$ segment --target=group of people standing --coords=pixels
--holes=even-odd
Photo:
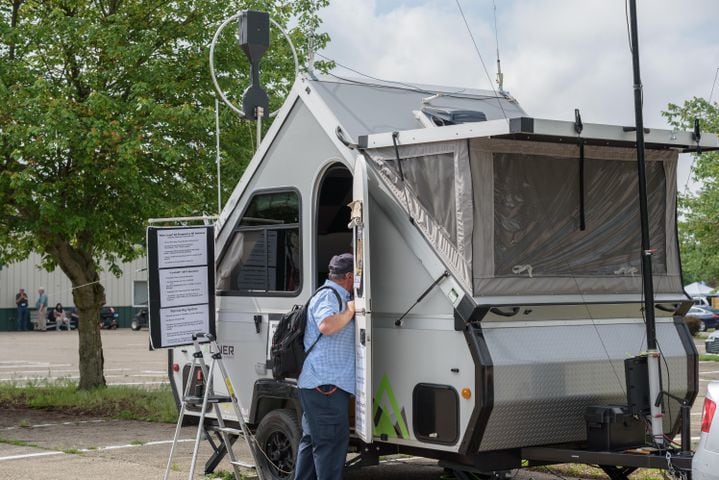
[[[28,296],[24,289],[20,288],[16,296],[17,315],[16,319],[18,331],[23,331],[32,330],[29,319],[30,313]],[[47,331],[48,301],[48,297],[43,286],[38,289],[38,297],[35,304],[35,311],[36,317],[34,329],[40,331]],[[59,302],[52,311],[53,317],[56,323],[56,328],[58,331],[63,324],[70,330],[70,322],[62,305]]]

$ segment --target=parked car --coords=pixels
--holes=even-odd
[[[719,314],[707,307],[699,306],[694,305],[690,309],[685,316],[697,318],[700,322],[699,330],[703,332],[710,328],[717,328],[719,325]]]
[[[148,318],[147,313],[148,313],[146,308],[141,308],[136,314],[133,318],[131,322],[131,329],[134,331],[138,331],[144,327],[148,327]]]
[[[699,306],[710,307],[710,303],[706,297],[693,297],[693,304]]]
[[[716,480],[718,477],[717,472],[719,472],[719,421],[716,414],[717,406],[719,399],[719,381],[715,381],[708,384],[702,414],[702,419],[699,444],[694,455],[692,463],[692,478],[695,480]]]

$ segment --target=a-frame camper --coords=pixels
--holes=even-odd
[[[354,448],[368,464],[379,454],[404,453],[440,459],[454,469],[487,471],[517,468],[539,448],[558,444],[584,449],[591,438],[585,418],[598,405],[627,404],[626,358],[646,350],[638,250],[640,242],[633,129],[616,126],[530,118],[513,98],[492,92],[308,76],[298,79],[222,213],[215,230],[217,335],[247,421],[266,455],[263,478],[291,478],[301,414],[294,381],[274,381],[268,363],[273,326],[293,305],[304,303],[325,278],[331,255],[354,251],[358,394],[351,410]],[[676,227],[676,170],[678,152],[718,149],[717,137],[703,133],[699,144],[690,133],[650,129],[645,136],[658,343],[662,351],[663,390],[691,404],[698,391],[697,350],[680,316],[689,307],[682,289]],[[196,381],[188,349],[171,351],[170,374],[175,391],[183,392],[187,381]],[[679,402],[665,401],[664,432],[676,436],[680,423]],[[627,444],[645,440],[643,419],[626,433]]]

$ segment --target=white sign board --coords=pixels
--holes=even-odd
[[[201,332],[215,334],[214,315],[214,232],[213,227],[192,227],[148,228],[147,238],[148,244],[148,279],[151,345],[155,348],[169,347],[192,344],[192,334]]]

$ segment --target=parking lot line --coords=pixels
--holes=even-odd
[[[131,448],[138,448],[146,446],[153,446],[171,444],[173,440],[160,440],[156,441],[152,441],[139,444],[133,444],[113,445],[95,448],[88,448],[78,449],[77,452],[88,453],[102,451],[106,451]],[[4,461],[17,460],[38,457],[61,455],[67,454],[65,452],[56,450],[48,450],[48,451],[0,457],[0,462]],[[194,439],[179,439],[178,443],[194,442]]]
[[[23,459],[37,457],[49,456],[58,455],[64,455],[65,453],[61,451],[48,451],[46,452],[42,452],[27,454],[16,455],[3,457],[0,457],[0,462],[3,461]]]

